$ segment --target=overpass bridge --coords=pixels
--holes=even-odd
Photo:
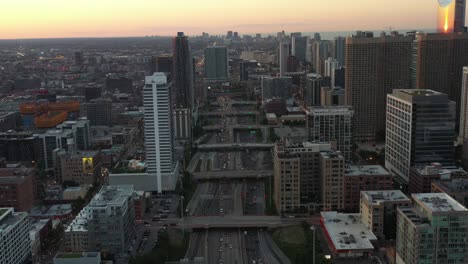
[[[270,149],[274,147],[274,144],[260,143],[222,143],[218,144],[202,144],[197,146],[198,150],[202,151],[221,150],[235,150],[256,149]]]
[[[297,218],[282,218],[278,216],[208,216],[206,217],[191,217],[186,219],[183,224],[185,228],[203,228],[207,229],[214,228],[273,228],[293,225],[300,224],[301,219]]]
[[[241,179],[252,178],[256,179],[259,178],[263,178],[273,176],[273,171],[269,170],[250,170],[228,171],[215,171],[211,171],[203,172],[196,172],[192,174],[192,180],[204,180],[227,179]]]
[[[228,129],[241,130],[259,130],[263,128],[272,128],[281,127],[277,125],[259,125],[253,124],[251,125],[228,125],[227,127]],[[208,131],[215,131],[224,129],[224,126],[218,125],[211,125],[207,126],[202,126],[203,130]]]
[[[217,111],[215,112],[200,112],[199,115],[200,117],[207,116],[220,116],[224,115],[229,116],[245,116],[256,115],[260,115],[260,112],[256,111]]]
[[[233,100],[235,101],[230,101],[230,104],[235,105],[257,105],[257,101],[237,101]],[[214,102],[210,102],[210,105],[217,106],[221,105],[218,103],[220,102],[215,101]]]

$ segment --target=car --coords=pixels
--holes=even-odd
[[[175,223],[170,223],[170,226],[177,226],[177,224]]]
[[[149,224],[145,224],[145,227],[151,227],[151,225]]]
[[[233,245],[231,243],[229,246],[230,249],[233,249]]]
[[[221,247],[219,250],[219,252],[223,252],[223,248]]]

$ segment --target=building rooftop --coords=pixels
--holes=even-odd
[[[347,166],[345,171],[345,175],[348,176],[372,175],[390,175],[390,174],[383,166],[379,165],[360,165],[356,166]]]
[[[414,199],[416,203],[421,205],[426,208],[432,213],[437,212],[448,212],[459,211],[468,212],[468,210],[462,205],[447,194],[445,193],[425,193],[421,194],[412,194],[412,198]]]
[[[431,96],[440,95],[443,94],[432,90],[424,89],[401,89],[400,92],[408,94],[414,96]]]
[[[355,114],[351,107],[347,106],[315,106],[311,107],[308,107],[306,111],[307,115],[316,115],[314,116],[321,115],[351,115]]]
[[[121,206],[127,201],[128,197],[132,196],[134,192],[133,185],[119,185],[115,186],[103,186],[99,192],[94,196],[90,202],[76,217],[68,227],[65,231],[73,231],[75,232],[80,231],[84,232],[88,230],[88,222],[92,217],[90,213],[92,208],[100,208],[104,209],[109,206]]]
[[[344,159],[344,158],[341,153],[340,151],[329,151],[327,152],[321,152],[320,155],[325,158],[337,158]]]
[[[438,181],[432,183],[436,185],[440,188],[446,193],[468,193],[468,179],[452,179],[454,180],[446,181]]]
[[[444,168],[441,164],[437,163],[433,163],[429,166],[419,167],[414,167],[414,169],[418,173],[422,175],[439,175],[441,180],[446,180],[454,178],[468,178],[468,173],[464,170],[461,168],[456,167],[452,166],[444,166]]]
[[[374,248],[371,241],[377,240],[377,237],[365,226],[360,222],[361,216],[360,214],[345,214],[332,211],[330,212],[321,212],[322,220],[322,224],[330,239],[337,251],[338,250],[373,250]]]
[[[399,201],[406,202],[411,202],[411,201],[404,193],[399,190],[387,190],[383,191],[361,191],[361,197],[365,197],[366,200],[371,204],[377,205],[382,203],[389,202],[395,202]]]
[[[76,258],[100,258],[100,253],[98,252],[88,252],[78,253],[71,252],[67,253],[59,253],[54,257],[57,258],[63,258],[67,259]]]
[[[16,223],[22,219],[27,216],[27,213],[21,212],[14,212],[14,208],[0,208],[0,234],[5,231],[7,231],[13,227]]]

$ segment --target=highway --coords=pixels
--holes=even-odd
[[[190,163],[189,167],[193,181],[199,181],[196,191],[186,210],[187,217],[184,221],[184,227],[193,230],[185,258],[191,260],[203,258],[204,262],[210,264],[230,263],[234,264],[249,263],[272,263],[290,264],[289,260],[280,251],[267,232],[262,232],[260,228],[270,228],[297,224],[302,220],[265,215],[265,189],[263,178],[273,176],[271,153],[272,144],[269,144],[269,127],[253,125],[243,125],[238,122],[252,122],[251,118],[246,116],[238,116],[235,112],[246,113],[256,111],[256,104],[249,103],[239,104],[225,97],[219,97],[216,104],[221,107],[217,116],[221,117],[205,128],[218,131],[214,133],[209,133],[200,141],[199,150]],[[247,129],[261,131],[261,134],[248,133]],[[232,105],[241,105],[236,108]],[[255,148],[264,150],[254,150]]]

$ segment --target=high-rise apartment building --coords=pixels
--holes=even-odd
[[[228,52],[226,47],[218,46],[213,46],[205,49],[205,76],[207,80],[228,80]]]
[[[419,89],[428,89],[447,94],[449,99],[456,103],[457,111],[457,119],[460,115],[462,91],[462,85],[463,67],[468,66],[468,49],[464,48],[468,46],[468,34],[464,33],[451,33],[441,34],[419,34],[416,36],[417,40],[416,73],[416,87]],[[458,124],[459,119],[455,120]]]
[[[300,203],[304,206],[311,203],[317,205],[321,203],[321,188],[320,159],[320,152],[330,152],[331,148],[330,143],[319,143],[303,142],[301,143],[293,144],[289,145],[284,143],[277,143],[277,149],[282,156],[295,157],[299,158],[299,179]],[[277,172],[281,174],[281,177],[288,177],[289,171],[285,170]],[[280,157],[274,161],[277,162],[284,162]]]
[[[331,51],[332,46],[330,41],[327,41],[323,40],[321,41],[317,41],[313,42],[312,53],[312,62],[315,72],[321,75],[324,75],[324,63],[326,59],[330,57],[332,52]]]
[[[278,59],[280,71],[280,76],[283,77],[287,71],[287,62],[288,58],[291,54],[290,53],[290,43],[288,42],[280,42],[279,45],[279,50],[278,55],[279,53]]]
[[[80,118],[79,120],[73,121],[66,121],[61,124],[56,126],[56,128],[61,130],[64,131],[68,130],[73,132],[74,140],[77,149],[80,150],[86,150],[90,148],[91,147],[91,143],[90,122],[88,119],[84,118]]]
[[[379,37],[374,38],[372,33],[368,32],[357,32],[357,34],[346,39],[346,58],[345,85],[347,105],[352,106],[355,112],[353,125],[354,136],[355,140],[376,140],[376,133],[383,133],[385,129],[385,105],[386,95],[394,89],[408,89],[410,82],[410,69],[412,46],[412,37],[403,36],[393,32],[390,36],[384,34]]]
[[[321,104],[320,100],[321,88],[326,85],[324,80],[321,75],[314,73],[309,73],[306,77],[306,81],[303,93],[304,103],[305,103],[309,106],[318,106]]]
[[[194,106],[194,86],[193,61],[189,44],[188,36],[185,36],[183,32],[178,32],[176,37],[173,38],[173,63],[174,71],[173,69],[174,91],[174,100],[172,103],[178,108],[188,108],[192,110]]]
[[[28,214],[23,212],[14,212],[14,208],[0,208],[0,263],[11,264],[17,264],[25,263],[31,256],[31,243],[29,235],[30,228]]]
[[[447,95],[431,90],[409,89],[397,89],[387,96],[386,136],[385,167],[399,179],[407,183],[409,179],[409,172],[411,167],[431,164],[433,162],[438,162],[444,165],[453,165],[454,159],[455,119],[455,103],[449,100]]]
[[[286,152],[283,144],[276,144],[274,151],[274,198],[277,210],[277,211],[282,213],[287,212],[292,212],[296,209],[300,208],[300,200],[301,196],[300,191],[300,160],[299,155]]]
[[[104,99],[98,98],[100,99],[94,99],[87,103],[81,105],[83,111],[82,116],[86,116],[90,123],[90,126],[112,126],[112,101],[108,99]]]
[[[168,85],[165,73],[155,73],[151,76],[147,76],[145,80],[145,85],[143,91],[143,98],[145,130],[145,141],[147,168],[147,172],[155,181],[147,184],[154,186],[153,189],[159,192],[166,190],[174,190],[178,174],[175,176],[175,167],[173,161],[173,145],[170,94],[171,85]]]
[[[331,211],[342,210],[344,207],[344,184],[345,164],[345,160],[340,152],[330,151],[332,152],[320,152],[320,171],[322,186],[322,197],[323,211]]]
[[[345,37],[337,36],[339,37],[335,37],[333,41],[333,58],[337,60],[339,64],[340,67],[344,67],[346,66],[345,61],[346,43],[346,39]]]
[[[466,240],[468,236],[468,210],[463,206],[448,195],[444,193],[424,193],[422,194],[412,194],[413,207],[397,207],[396,257],[396,264],[420,264],[424,263],[431,264],[451,263],[456,264],[465,264],[468,257],[468,250]]]
[[[20,162],[32,162],[30,161],[38,162],[40,155],[40,141],[38,137],[33,135],[31,132],[23,132],[9,131],[7,132],[0,132],[0,157],[4,157],[7,161]]]
[[[76,150],[76,147],[74,138],[74,134],[72,130],[63,130],[58,129],[54,130],[50,130],[43,134],[36,134],[40,141],[40,147],[39,166],[44,169],[52,169],[54,164],[53,153],[55,149],[63,149],[72,152]]]
[[[291,94],[292,78],[290,77],[262,77],[261,81],[262,93],[262,100],[277,98],[287,99],[291,97],[292,92]]]
[[[339,67],[339,63],[336,59],[329,57],[324,63],[324,77],[329,77],[330,79],[330,87],[333,89],[335,86],[335,72]]]
[[[438,21],[437,28],[438,32],[444,33],[461,32],[465,32],[465,22],[466,4],[466,0],[438,0]]]
[[[306,56],[306,52],[308,40],[308,37],[296,36],[292,36],[292,55],[298,58],[299,61],[305,62]]]
[[[458,138],[458,142],[463,145],[463,159],[465,166],[468,166],[468,67],[463,67],[463,73],[461,93],[460,119],[459,128]]]
[[[308,115],[306,127],[308,131],[308,137],[310,142],[331,142],[333,149],[338,149],[348,162],[351,158],[352,136],[352,119],[354,112],[349,106],[329,106],[327,107],[311,107],[307,109],[306,114]]]
[[[103,186],[99,192],[92,199],[87,206],[82,209],[82,210],[65,230],[65,243],[67,250],[76,252],[91,251],[107,251],[114,254],[126,251],[130,245],[135,233],[134,190],[131,185],[120,185],[118,186]]]

